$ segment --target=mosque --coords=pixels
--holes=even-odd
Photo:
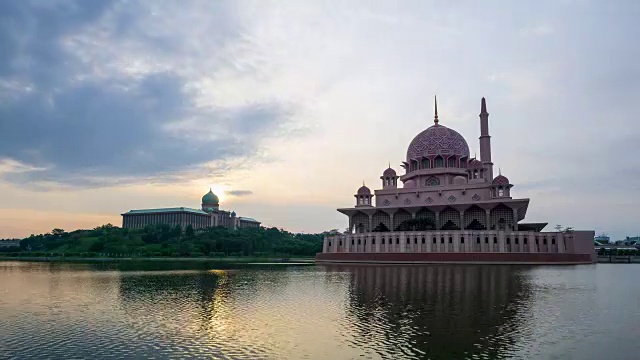
[[[230,211],[220,210],[219,199],[210,188],[209,192],[202,197],[201,209],[195,209],[184,207],[131,210],[123,214],[123,228],[143,228],[149,225],[157,225],[164,224],[172,226],[179,225],[184,228],[190,225],[195,229],[197,229],[222,226],[229,229],[260,228],[260,222],[254,219],[246,217],[238,217],[234,211]]]
[[[439,123],[436,101],[433,125],[416,135],[409,145],[405,161],[400,165],[405,171],[400,176],[391,166],[382,172],[381,181],[382,188],[372,192],[365,184],[356,191],[354,207],[337,209],[348,217],[349,225],[347,233],[328,236],[324,239],[323,251],[316,256],[317,262],[414,263],[462,262],[485,263],[592,263],[596,259],[593,245],[594,231],[542,232],[547,223],[523,223],[530,199],[512,197],[513,183],[500,172],[494,177],[487,107],[483,97],[481,101],[479,149],[481,158],[471,157],[468,144],[462,135]]]

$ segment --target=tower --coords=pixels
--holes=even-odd
[[[490,140],[488,120],[489,114],[487,111],[485,98],[483,97],[481,101],[481,113],[479,114],[480,120],[481,134],[479,138],[480,146],[480,159],[482,163],[488,174],[485,178],[489,179],[489,180],[493,179],[493,165],[491,157],[491,145]]]

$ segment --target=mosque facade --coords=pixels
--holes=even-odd
[[[252,218],[244,217],[240,217],[233,211],[220,210],[219,199],[211,190],[202,197],[201,209],[196,209],[184,207],[130,210],[122,215],[123,219],[123,228],[143,228],[149,225],[167,225],[174,226],[179,225],[184,228],[190,225],[195,229],[200,229],[214,227],[224,227],[230,229],[259,228],[260,222]]]
[[[320,262],[419,262],[530,263],[590,263],[596,261],[593,244],[594,230],[575,231],[542,232],[548,223],[524,223],[530,199],[513,197],[512,191],[514,184],[500,172],[495,177],[491,149],[491,140],[486,102],[483,97],[481,101],[479,146],[481,158],[471,157],[468,144],[463,136],[454,130],[440,124],[436,102],[434,124],[418,134],[409,144],[405,161],[400,165],[405,171],[400,176],[391,166],[382,172],[380,189],[373,192],[364,184],[355,193],[355,205],[350,208],[342,208],[337,210],[348,217],[348,229],[345,233],[328,236],[324,239],[323,250],[315,259]]]

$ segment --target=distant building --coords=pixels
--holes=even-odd
[[[260,222],[254,219],[246,217],[238,217],[235,212],[222,210],[219,207],[219,199],[211,190],[202,197],[201,209],[195,209],[183,207],[169,208],[147,209],[131,210],[123,214],[123,228],[143,228],[149,225],[157,225],[164,224],[174,226],[179,225],[184,228],[190,225],[195,229],[198,229],[221,226],[229,229],[260,228]]]
[[[19,247],[20,245],[20,239],[0,239],[0,248],[4,248]]]
[[[605,234],[600,234],[602,235],[596,236],[594,237],[594,241],[599,243],[601,244],[605,244],[610,243],[610,238],[609,236]]]

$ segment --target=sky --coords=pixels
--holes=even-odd
[[[334,209],[354,205],[353,195],[363,181],[373,189],[380,188],[380,175],[390,162],[398,171],[412,137],[433,123],[433,96],[437,94],[440,123],[463,134],[473,153],[478,151],[480,98],[487,97],[494,164],[513,182],[512,197],[531,199],[526,220],[602,231],[616,239],[640,234],[640,122],[634,119],[640,112],[640,2],[575,0],[529,1],[367,1],[53,0],[0,0],[0,237],[21,237],[61,228],[69,230],[121,223],[121,214],[131,209],[181,206],[199,208],[201,196],[211,188],[221,197],[221,207],[260,220],[264,224],[303,233],[346,228],[348,219]]]

